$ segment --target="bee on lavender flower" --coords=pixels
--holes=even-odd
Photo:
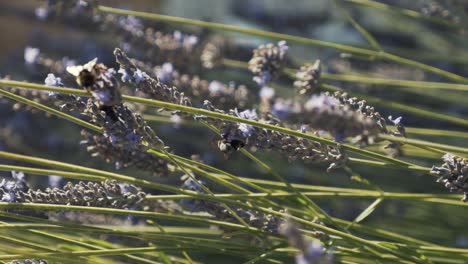
[[[114,106],[122,103],[122,97],[117,80],[114,76],[115,72],[113,68],[107,68],[103,63],[97,63],[97,58],[96,58],[83,65],[69,66],[66,68],[69,73],[76,77],[76,83],[94,96],[98,103],[99,109],[105,112],[113,121],[117,120],[117,116],[114,110]]]
[[[229,133],[221,133],[221,137],[222,139],[217,142],[218,148],[220,151],[224,153],[226,157],[230,154],[236,151],[237,151],[245,146],[245,142],[239,138],[231,136]]]

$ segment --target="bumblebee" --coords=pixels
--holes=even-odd
[[[83,65],[70,66],[66,69],[69,73],[76,77],[77,84],[92,94],[98,103],[99,109],[105,112],[112,120],[117,121],[117,115],[114,110],[114,106],[122,103],[122,96],[118,88],[119,88],[117,80],[114,78],[105,65],[97,63],[97,58],[96,58]]]
[[[93,87],[96,82],[96,72],[95,67],[97,62],[97,58],[96,58],[83,65],[68,66],[66,69],[69,73],[76,77],[76,81],[79,85],[87,90],[91,90],[92,92]]]
[[[233,138],[227,133],[222,133],[221,135],[222,139],[218,141],[218,149],[226,155],[228,155],[236,151],[237,151],[245,146],[245,142],[242,140],[238,138]]]

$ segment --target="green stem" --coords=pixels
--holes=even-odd
[[[0,208],[13,209],[52,210],[82,211],[89,212],[107,214],[132,215],[151,218],[171,220],[181,222],[190,223],[211,224],[233,229],[245,231],[258,234],[262,233],[267,234],[266,232],[255,228],[232,223],[187,215],[175,215],[163,213],[129,210],[110,208],[65,205],[33,203],[10,203],[0,202]]]
[[[468,206],[468,204],[461,201],[453,200],[460,197],[453,195],[447,195],[408,193],[396,193],[386,192],[380,193],[380,192],[360,190],[360,192],[350,192],[346,191],[342,192],[301,192],[302,195],[309,197],[325,198],[330,197],[335,197],[337,198],[342,197],[365,198],[380,198],[400,200],[414,200],[426,202],[446,204],[449,205]],[[296,193],[280,192],[276,192],[272,193],[262,193],[240,194],[214,194],[215,197],[220,198],[240,199],[261,198],[276,198],[296,196],[298,195]],[[145,198],[159,200],[157,199],[168,200],[189,199],[193,196],[185,195],[150,195]]]
[[[338,74],[326,73],[322,73],[320,77],[324,80],[358,83],[377,85],[394,86],[411,88],[424,89],[454,90],[455,91],[468,91],[468,85],[464,84],[449,83],[441,82],[437,82],[415,81],[409,80],[389,79],[385,78],[371,77],[359,75]],[[372,86],[369,87],[372,88]]]
[[[353,26],[367,41],[373,48],[374,50],[379,51],[383,50],[382,48],[374,37],[364,28],[353,18],[347,10],[347,9],[342,6],[341,3],[342,0],[333,0],[333,2],[338,8],[341,12]]]
[[[434,148],[447,151],[451,151],[459,153],[468,154],[468,149],[466,148],[454,146],[443,144],[435,143],[422,140],[400,137],[390,136],[392,135],[379,134],[378,138],[383,139],[385,139],[390,141],[403,143],[412,145],[422,147]]]
[[[3,89],[0,88],[0,95],[2,95],[9,98],[22,103],[32,106],[45,111],[52,114],[64,119],[68,120],[79,125],[90,129],[98,132],[102,132],[102,128],[99,127],[89,123],[80,119],[64,113],[55,109],[46,106],[42,104],[26,98],[7,91]]]
[[[212,224],[234,229],[239,230],[243,230],[252,233],[266,233],[258,229],[236,224],[220,221],[196,217],[184,215],[171,215],[162,213],[127,210],[108,208],[102,208],[82,206],[75,206],[67,205],[18,203],[6,203],[0,202],[0,208],[9,209],[22,209],[45,210],[59,210],[82,211],[109,214],[134,215],[151,218],[164,219],[183,222],[194,223]],[[320,230],[330,234],[342,237],[350,240],[356,243],[363,245],[401,257],[401,258],[414,261],[418,263],[423,263],[417,258],[400,253],[381,245],[376,244],[371,241],[318,224],[284,213],[274,211],[270,209],[259,207],[253,207],[247,204],[244,204],[245,207],[285,218],[290,218],[295,221],[306,226]],[[124,253],[136,253],[132,251]]]
[[[411,163],[396,159],[377,153],[365,150],[349,145],[342,145],[332,140],[323,138],[310,134],[306,134],[299,131],[295,131],[287,128],[259,122],[217,112],[181,105],[155,100],[145,98],[141,98],[133,96],[123,95],[123,100],[130,102],[139,103],[155,107],[181,111],[197,115],[202,115],[210,117],[235,122],[243,123],[279,132],[290,135],[315,141],[324,144],[338,147],[339,145],[344,149],[358,154],[388,162],[396,165],[397,166],[409,168],[410,167],[419,167],[416,165]],[[47,90],[69,94],[78,94],[86,96],[90,95],[80,90],[69,88],[47,86],[43,85],[8,80],[4,80],[0,80],[0,85],[39,90]]]
[[[413,107],[406,104],[396,102],[388,101],[389,100],[374,97],[359,93],[354,92],[349,94],[365,100],[370,103],[379,105],[393,109],[404,111],[419,116],[425,117],[429,119],[435,119],[448,122],[466,127],[468,127],[468,120],[463,118],[456,117],[434,112],[429,110],[424,109],[420,107]],[[321,86],[324,90],[333,91],[338,91],[345,92],[342,88],[327,84],[321,84]]]
[[[120,174],[104,171],[81,166],[56,161],[52,160],[29,156],[12,153],[3,151],[0,151],[0,157],[36,164],[44,166],[53,167],[75,171],[82,172],[86,174],[96,175],[107,178],[130,183],[151,188],[158,190],[165,191],[173,193],[178,193],[195,194],[197,193],[173,187],[169,185],[161,184],[139,179],[132,177]]]
[[[100,5],[98,9],[103,12],[112,13],[122,15],[130,15],[143,18],[174,23],[185,24],[227,31],[237,32],[252,35],[274,39],[285,40],[296,43],[311,45],[329,48],[357,54],[372,56],[406,65],[408,65],[440,75],[459,82],[468,83],[468,79],[466,78],[438,68],[418,62],[385,52],[366,49],[314,39],[272,32],[241,27],[237,26],[191,19],[144,12],[114,8]]]
[[[420,128],[414,127],[405,127],[407,133],[412,134],[418,135],[433,136],[455,137],[464,138],[468,138],[468,132],[439,129]],[[394,128],[393,126],[389,126],[390,128]]]
[[[461,28],[460,26],[449,21],[436,17],[429,17],[422,14],[416,11],[412,10],[395,7],[387,4],[381,3],[376,1],[366,0],[344,0],[344,1],[368,7],[375,9],[384,11],[388,11],[400,14],[406,16],[418,19],[421,19],[429,22],[434,23],[452,28]]]
[[[321,87],[325,90],[335,92],[335,91],[346,92],[351,95],[367,101],[371,103],[381,105],[388,108],[407,112],[430,119],[436,119],[468,127],[468,120],[461,118],[447,115],[424,109],[420,107],[413,107],[400,103],[382,99],[364,94],[346,91],[339,87],[328,84],[321,84]],[[364,77],[359,77],[352,75],[336,75],[323,73],[320,78],[332,80],[342,80],[355,81],[359,80],[359,82],[368,83],[386,84],[395,85],[400,81],[418,87],[425,84],[427,82],[420,82],[399,80],[379,79]],[[247,68],[247,63],[228,59],[223,59],[223,64],[234,67],[243,68]],[[292,78],[296,78],[294,69],[287,68],[283,69],[284,73]],[[429,82],[428,84],[438,88],[439,83],[433,83]],[[468,85],[463,85],[464,89],[468,89]],[[443,85],[453,85],[446,83],[440,83]]]
[[[19,171],[32,174],[39,175],[47,176],[52,175],[57,175],[65,178],[82,180],[95,181],[102,181],[106,179],[106,177],[98,176],[91,174],[87,174],[83,173],[55,170],[36,168],[21,166],[16,166],[10,165],[0,164],[0,171]]]

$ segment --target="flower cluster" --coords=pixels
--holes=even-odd
[[[336,98],[327,94],[321,94],[319,95],[314,95],[301,106],[301,111],[297,112],[291,112],[288,116],[288,120],[297,120],[301,123],[309,125],[315,129],[324,130],[332,134],[338,142],[343,141],[345,137],[354,137],[360,135],[366,135],[370,137],[375,136],[379,131],[377,123],[370,117],[358,111],[356,111],[349,105],[343,104]]]
[[[79,143],[84,146],[89,153],[90,153],[92,157],[98,157],[104,160],[108,163],[114,164],[116,169],[131,167],[151,172],[155,175],[168,175],[170,172],[166,161],[156,156],[144,151],[135,151],[131,146],[127,147],[123,144],[109,144],[110,140],[106,135],[92,134],[86,130],[82,130],[81,134],[84,139]]]
[[[451,154],[446,154],[442,157],[444,162],[440,167],[433,166],[431,172],[432,175],[438,176],[437,182],[441,183],[452,192],[463,192],[464,195],[462,200],[465,202],[468,201],[468,160],[460,157],[457,157]]]
[[[123,189],[115,182],[111,181],[106,181],[101,183],[86,182],[81,182],[75,185],[69,182],[62,188],[49,188],[43,191],[41,190],[32,190],[30,189],[26,192],[19,191],[15,192],[15,196],[14,201],[24,203],[36,203],[59,204],[86,206],[106,207],[126,209],[133,208],[142,208],[141,204],[144,201],[145,193],[141,192],[134,186]]]
[[[306,239],[297,226],[290,220],[286,220],[281,224],[280,229],[280,233],[286,237],[287,237],[290,245],[300,250],[300,253],[296,257],[296,264],[329,264],[333,263],[333,256],[328,252],[326,250],[318,240],[310,240]]]
[[[431,17],[437,17],[451,22],[456,24],[460,22],[460,18],[452,13],[451,11],[445,8],[439,3],[435,1],[430,1],[430,2],[423,4],[425,5],[421,8],[421,12],[424,16]]]
[[[218,128],[221,132],[221,139],[218,143],[219,149],[225,153],[229,154],[243,147],[252,147],[261,149],[278,151],[288,157],[289,160],[302,160],[307,163],[329,163],[329,170],[344,166],[348,157],[340,147],[329,146],[313,141],[285,134],[275,131],[244,124],[199,116],[197,119],[202,119]],[[255,113],[255,111],[247,110],[239,113],[236,109],[226,112],[215,108],[209,101],[205,101],[205,108],[211,111],[214,111],[269,124],[280,126],[281,124],[278,120],[270,116],[266,116],[260,119]],[[300,132],[307,133],[307,127],[303,127]]]
[[[40,19],[47,19],[53,17],[58,17],[67,21],[80,24],[89,25],[100,21],[100,17],[97,8],[98,4],[96,0],[69,0],[65,1],[61,0],[48,0],[44,1],[43,5],[39,7],[35,10],[36,16]]]
[[[127,56],[121,49],[115,49],[114,52],[115,57],[120,66],[120,68],[118,72],[122,74],[122,82],[128,82],[136,84],[137,89],[149,96],[150,98],[163,101],[168,102],[184,105],[191,105],[191,100],[182,93],[175,87],[170,87],[156,79],[151,78],[147,73],[141,71]]]
[[[24,180],[24,175],[23,177],[8,181],[4,179],[0,184],[0,190],[1,200],[6,202],[29,203],[35,203],[58,204],[84,206],[100,207],[124,209],[139,210],[155,210],[164,209],[164,206],[156,200],[150,200],[146,199],[146,193],[136,186],[129,184],[118,183],[112,180],[106,180],[102,182],[80,182],[76,184],[69,182],[61,188],[54,187],[43,190],[34,190],[30,189]]]
[[[215,36],[210,36],[205,39],[203,47],[200,54],[200,62],[202,67],[208,69],[212,69],[223,65],[223,61],[225,57],[232,58],[240,58],[247,58],[251,56],[251,50],[243,47],[235,43],[234,39],[225,36],[213,35]]]
[[[17,201],[16,194],[19,193],[23,192],[28,191],[29,187],[25,181],[25,177],[24,173],[19,172],[19,173],[13,171],[12,176],[13,180],[9,180],[3,179],[0,183],[0,191],[1,201],[6,202],[15,202]]]
[[[253,55],[251,59],[248,63],[249,64],[248,68],[254,75],[254,81],[261,86],[263,86],[269,82],[277,75],[285,60],[289,46],[288,48],[286,41],[281,41],[276,45],[271,43],[264,45],[259,46],[258,48],[253,51]]]
[[[27,46],[24,51],[24,58],[25,64],[29,67],[34,67],[34,70],[38,70],[47,69],[48,72],[54,72],[57,74],[61,75],[65,72],[67,67],[76,65],[76,61],[67,57],[63,57],[63,58],[59,60],[55,60],[50,58],[40,51],[40,49],[38,48]],[[40,68],[34,66],[42,66]]]
[[[50,71],[55,72],[61,75],[64,73],[67,66],[71,66],[75,64],[75,62],[65,57],[61,60],[55,60],[48,58],[41,53],[39,48],[27,46],[24,51],[24,57],[25,63],[28,68],[32,68],[36,71],[45,73]],[[7,87],[1,87],[10,92],[21,96],[42,104],[48,105],[49,106],[54,105],[55,100],[49,96],[49,92],[34,90],[13,88]],[[14,111],[27,111],[35,114],[43,112],[34,107],[18,102],[17,102],[12,105]],[[53,77],[49,78],[50,81],[46,81],[46,85],[59,86],[63,86],[60,78]],[[57,81],[60,83],[54,83],[51,81]],[[47,117],[51,115],[46,112]]]
[[[177,87],[178,91],[182,92],[191,99],[191,103],[195,106],[202,106],[204,101],[205,100],[209,100],[218,107],[222,107],[227,109],[237,107],[244,108],[253,103],[249,91],[245,85],[236,85],[232,82],[227,84],[217,81],[209,81],[201,79],[196,75],[182,74],[170,63],[164,63],[163,65],[154,67],[144,62],[132,59],[132,61],[135,65],[139,69],[148,73],[152,73],[157,77],[159,81],[170,87]]]
[[[253,210],[237,207],[230,206],[230,207],[236,215],[245,221],[249,226],[274,233],[278,233],[278,227],[281,222],[281,218]],[[182,201],[182,206],[193,212],[206,212],[214,216],[217,220],[235,223],[239,222],[237,218],[228,210],[218,203],[206,200],[190,199],[186,199]],[[204,193],[204,191],[200,185],[190,177],[186,176],[182,178],[184,180],[182,188],[200,193]],[[203,182],[199,181],[199,183],[204,184]]]
[[[48,261],[44,259],[25,259],[21,260],[13,260],[5,263],[8,264],[48,264]]]
[[[310,95],[316,93],[319,89],[319,84],[321,72],[321,68],[320,61],[316,60],[314,64],[306,64],[300,68],[296,75],[297,80],[294,83],[295,89],[296,87],[298,95]]]
[[[175,31],[171,33],[166,33],[144,25],[142,21],[132,16],[116,16],[111,14],[107,14],[104,19],[103,27],[108,31],[112,31],[121,38],[120,45],[123,50],[127,52],[137,53],[142,50],[144,53],[139,55],[146,57],[154,64],[161,64],[165,62],[170,62],[185,70],[188,66],[193,65],[194,61],[199,60],[193,53],[201,53],[197,50],[201,49],[200,41],[198,37],[192,34],[186,34],[179,31]]]
[[[150,127],[146,123],[142,116],[134,112],[119,101],[115,100],[115,94],[120,99],[120,94],[117,83],[113,76],[115,72],[102,65],[96,67],[94,59],[93,61],[83,66],[80,65],[75,68],[69,69],[77,78],[77,83],[81,86],[93,92],[94,100],[90,98],[86,101],[80,97],[65,95],[55,96],[61,103],[61,109],[78,112],[91,122],[103,128],[103,135],[95,137],[86,132],[82,133],[85,139],[82,144],[86,145],[87,150],[91,152],[93,156],[98,156],[103,158],[109,162],[113,162],[118,167],[136,166],[141,169],[147,169],[157,175],[167,175],[167,162],[160,158],[156,157],[149,158],[147,154],[147,148],[153,148],[160,149],[164,148],[164,144]],[[49,75],[45,81],[52,85],[55,80],[53,75]]]
[[[392,119],[392,115],[388,118],[396,127],[396,131],[391,131],[388,129],[386,120],[382,117],[380,113],[378,112],[364,100],[360,100],[355,97],[351,97],[346,93],[339,92],[335,92],[334,97],[338,99],[342,105],[348,106],[355,111],[361,114],[366,116],[374,121],[378,125],[379,133],[388,134],[399,137],[406,137],[406,132],[404,127],[401,121],[402,117]],[[391,156],[398,156],[401,152],[401,143],[391,141],[391,142],[384,147],[384,148],[388,150]],[[373,142],[373,138],[362,133],[361,137],[355,139],[355,142],[362,146],[365,146]]]

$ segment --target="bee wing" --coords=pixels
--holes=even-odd
[[[83,66],[81,65],[77,65],[75,66],[67,66],[67,69],[66,67],[67,72],[71,74],[76,77],[78,76],[83,69]]]
[[[83,64],[83,69],[85,69],[91,72],[93,68],[96,64],[97,62],[97,58],[94,58],[94,59],[90,61],[84,65]]]

